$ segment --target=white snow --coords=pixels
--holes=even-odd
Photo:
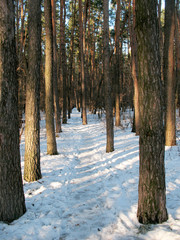
[[[106,143],[106,136],[105,121],[104,117],[100,120],[97,115],[88,114],[88,125],[82,125],[80,114],[74,109],[71,118],[66,125],[63,125],[63,131],[57,138],[57,143],[59,155],[49,157],[46,153],[46,140],[45,121],[43,115],[41,122],[41,159],[42,179],[36,182],[30,183],[24,182],[24,189],[26,201],[27,212],[19,219],[8,225],[4,223],[0,222],[0,239],[3,240],[133,240],[173,240],[180,239],[180,139],[177,137],[178,146],[166,148],[165,162],[166,166],[167,206],[169,217],[168,221],[162,224],[156,225],[143,225],[139,224],[136,217],[138,196],[139,146],[138,148],[138,137],[131,133],[130,121],[123,119],[123,124],[124,128],[115,128],[115,151],[111,153],[105,153]],[[24,137],[23,135],[21,145],[22,173],[24,165]],[[125,114],[130,115],[130,111]]]

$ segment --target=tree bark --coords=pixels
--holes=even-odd
[[[21,30],[17,31],[16,40],[17,45],[18,61],[18,85],[18,98],[19,104],[18,102],[19,110],[19,124],[20,128],[22,124],[22,115],[25,109],[24,110],[25,102],[26,83],[27,71],[27,64],[25,54],[25,46],[26,38],[25,33],[27,30],[25,32],[25,20],[26,10],[26,6],[23,0],[19,0],[20,2],[19,6],[20,16],[20,29]],[[18,23],[18,27],[19,29],[19,25]]]
[[[105,93],[105,98],[106,118],[106,128],[107,134],[106,152],[110,152],[114,151],[114,142],[113,115],[113,110],[111,94],[112,92],[112,85],[109,73],[109,62],[110,58],[109,39],[109,1],[107,0],[103,0],[103,26],[104,30],[103,35],[104,45],[103,49],[104,59],[104,67],[103,65],[104,71]]]
[[[28,29],[29,41],[28,48],[29,46],[28,53],[28,75],[26,83],[26,98],[25,121],[25,153],[24,174],[24,179],[29,182],[35,181],[41,178],[40,159],[40,126],[39,122],[40,118],[40,112],[39,108],[40,104],[40,76],[41,54],[41,0],[29,0],[28,5],[29,3],[28,12],[29,10],[28,19]]]
[[[133,97],[134,105],[134,111],[135,129],[136,135],[139,135],[139,110],[138,93],[138,87],[137,70],[137,44],[136,40],[135,25],[135,0],[133,0],[133,25],[131,29],[131,45],[132,63],[132,76],[134,84],[134,99]]]
[[[116,0],[117,4],[116,18],[115,29],[115,109],[116,113],[115,118],[115,126],[120,126],[121,121],[120,120],[120,50],[119,46],[120,36],[120,0]]]
[[[159,223],[166,221],[168,217],[166,207],[166,198],[164,158],[164,137],[163,114],[163,103],[160,59],[159,42],[159,35],[157,13],[157,1],[153,0],[136,0],[136,24],[137,46],[138,74],[140,122],[140,138],[139,142],[140,146],[140,156],[139,179],[139,189],[138,210],[137,215],[139,222],[144,224]]]
[[[24,10],[24,5],[23,0],[20,0],[21,6],[21,30],[20,34],[21,32],[20,37],[20,48],[19,55],[20,53],[19,60],[22,61],[23,49],[24,35],[24,13],[25,15]]]
[[[53,155],[57,154],[57,150],[55,134],[54,119],[53,97],[53,49],[52,20],[51,0],[45,0],[44,2],[45,22],[46,36],[46,40],[45,55],[46,53],[45,60],[45,102],[46,118],[46,122],[47,142],[47,154]]]
[[[164,39],[165,37],[164,44],[164,72],[165,94],[165,110],[166,108],[165,117],[165,145],[168,146],[172,146],[176,145],[176,116],[175,95],[175,85],[174,64],[174,42],[175,20],[175,0],[166,0],[165,3],[165,24]]]
[[[18,57],[19,53],[19,0],[16,0],[16,54]]]
[[[57,51],[56,34],[56,0],[51,0],[52,10],[52,19],[53,37],[53,81],[54,99],[54,108],[56,124],[56,133],[58,133],[62,132],[61,123],[61,112],[59,104],[59,95],[58,91],[57,76]]]
[[[176,73],[177,89],[177,106],[179,109],[179,117],[180,115],[180,22],[179,5],[179,0],[177,1],[176,14],[176,32],[175,30],[176,38],[176,43],[175,41],[176,45]]]
[[[90,72],[91,84],[91,111],[96,112],[95,99],[96,95],[95,97],[95,41],[96,43],[95,34],[95,21],[93,21],[93,25],[92,30],[93,30],[91,40],[90,52],[91,56],[91,68]]]
[[[72,3],[72,7],[73,11],[72,18],[72,25],[71,34],[70,51],[70,59],[69,74],[68,91],[68,118],[70,118],[71,108],[71,98],[72,88],[71,88],[73,80],[73,70],[74,54],[74,39],[75,23],[76,9],[76,0],[75,1],[75,3],[73,0]]]
[[[80,66],[81,72],[80,70],[81,78],[82,96],[82,117],[83,125],[86,125],[87,123],[86,105],[86,100],[85,89],[86,91],[85,84],[85,75],[84,60],[85,62],[84,56],[85,40],[85,36],[83,36],[83,22],[82,5],[82,0],[79,0],[79,37],[80,55]]]
[[[0,3],[0,69],[0,207],[0,221],[11,222],[16,219],[22,216],[26,211],[21,172],[20,161],[19,141],[18,106],[18,83],[16,73],[16,58],[15,35],[15,23],[14,19],[15,15],[14,6],[14,1],[1,0]]]
[[[65,4],[64,0],[60,0],[60,36],[61,54],[61,69],[63,81],[63,116],[62,123],[65,124],[67,123],[67,77],[66,70],[67,72],[66,63],[66,57],[65,40],[65,10]]]

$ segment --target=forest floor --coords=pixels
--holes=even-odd
[[[166,173],[167,201],[167,207],[169,218],[167,222],[159,225],[142,225],[138,223],[136,215],[137,211],[138,191],[139,153],[138,138],[135,134],[131,132],[131,127],[132,111],[127,111],[122,119],[123,127],[119,128],[115,127],[115,151],[111,153],[105,153],[106,143],[106,139],[105,118],[99,119],[97,115],[88,114],[88,125],[82,125],[80,114],[75,108],[72,113],[72,118],[68,120],[68,124],[62,126],[63,132],[57,136],[58,155],[54,156],[50,156],[46,154],[46,133],[44,116],[42,116],[41,125],[41,159],[42,179],[36,182],[30,183],[24,182],[24,189],[26,201],[27,212],[19,219],[8,225],[0,222],[0,239],[3,240],[133,240],[170,240],[180,239],[180,134],[178,130],[177,142],[177,146],[173,147],[166,147],[165,159]],[[24,146],[25,148],[24,136],[22,136],[21,147],[22,173],[24,166]]]

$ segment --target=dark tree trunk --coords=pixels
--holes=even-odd
[[[29,0],[29,5],[28,9],[29,13],[28,17],[28,29],[29,41],[28,48],[29,46],[28,53],[28,75],[26,83],[26,98],[25,121],[25,158],[24,175],[24,179],[29,182],[37,180],[41,178],[40,159],[40,126],[39,122],[40,118],[40,112],[39,108],[40,104],[40,76],[41,54],[41,0]]]
[[[51,4],[51,0],[45,0],[44,3],[45,20],[46,38],[46,47],[45,51],[46,55],[45,60],[45,101],[46,121],[47,142],[47,153],[51,155],[53,155],[57,154],[57,150],[55,134],[54,119],[53,97],[53,45],[52,24],[52,15]]]
[[[25,56],[25,46],[26,38],[25,33],[27,30],[25,32],[25,20],[26,10],[26,6],[23,0],[19,0],[20,4],[19,3],[20,17],[19,15],[20,20],[20,29],[18,29],[19,27],[19,23],[18,26],[16,36],[16,42],[18,45],[16,46],[18,55],[18,79],[18,94],[19,120],[19,126],[21,129],[22,123],[22,115],[24,111],[25,101],[26,82],[27,72],[27,62]],[[17,23],[18,21],[19,19],[17,19]]]
[[[52,10],[52,19],[53,37],[53,81],[54,99],[54,105],[56,125],[56,133],[58,133],[62,132],[61,125],[61,112],[59,102],[58,84],[57,83],[57,51],[56,34],[56,0],[51,0]]]
[[[73,70],[74,54],[74,38],[75,24],[76,8],[76,0],[75,1],[74,3],[72,0],[73,17],[72,15],[73,20],[72,25],[71,35],[70,52],[70,58],[69,62],[70,60],[69,74],[68,91],[68,118],[70,118],[71,110],[71,97],[72,89],[71,85],[72,87],[73,77]]]
[[[62,123],[65,124],[67,123],[67,75],[66,70],[67,72],[66,63],[66,56],[65,39],[65,4],[64,0],[60,0],[60,33],[61,57],[61,69],[63,81],[63,114]]]
[[[22,60],[23,51],[23,47],[24,43],[23,45],[24,39],[24,15],[25,17],[24,9],[24,5],[23,0],[20,0],[21,4],[21,25],[20,40],[20,48],[19,55],[20,53],[19,57],[20,63]]]
[[[0,3],[0,63],[0,135],[0,221],[10,222],[18,218],[24,214],[26,210],[23,189],[20,161],[19,141],[18,112],[18,86],[16,74],[16,59],[15,36],[15,24],[14,19],[15,15],[14,8],[14,1],[1,0]]]
[[[180,115],[180,21],[179,4],[179,0],[177,1],[176,18],[176,32],[175,30],[176,38],[176,73],[177,89],[177,106],[179,109],[179,117]]]
[[[136,0],[136,24],[137,46],[138,74],[139,99],[140,121],[140,157],[139,180],[139,195],[137,216],[139,221],[144,224],[157,223],[161,223],[167,220],[168,217],[166,207],[166,198],[164,158],[164,137],[163,114],[163,101],[160,58],[159,43],[159,37],[157,13],[157,1],[153,0]]]
[[[16,54],[18,57],[19,53],[19,0],[16,0],[16,29],[15,27],[16,31]]]
[[[93,31],[90,44],[91,44],[90,48],[91,60],[91,68],[90,72],[91,84],[91,111],[96,112],[95,99],[96,95],[95,97],[95,41],[96,43],[95,34],[95,22],[93,22]]]
[[[174,42],[175,20],[175,0],[166,0],[165,3],[165,17],[164,46],[164,72],[165,94],[165,110],[166,108],[165,117],[165,145],[167,146],[171,146],[176,145],[176,116],[175,95],[175,84],[174,63]]]
[[[161,71],[162,79],[164,79],[163,76],[163,46],[164,38],[163,34],[161,21],[162,19],[161,20],[162,12],[162,8],[161,10],[162,6],[162,0],[159,0],[158,3],[158,15],[159,31],[159,44],[161,59]]]
[[[104,71],[105,93],[105,98],[106,118],[106,128],[107,134],[106,152],[110,152],[114,151],[114,142],[113,115],[113,110],[111,92],[112,94],[112,85],[109,73],[109,62],[110,58],[109,39],[109,1],[107,0],[103,0],[103,5],[104,15],[103,13],[104,20],[103,24],[104,32],[103,36],[104,42],[103,52],[104,56],[104,67],[103,65]]]

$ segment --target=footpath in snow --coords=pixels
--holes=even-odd
[[[41,122],[41,159],[42,179],[36,182],[30,183],[24,182],[24,190],[25,194],[27,211],[24,216],[8,225],[0,222],[0,239],[3,240],[133,240],[164,240],[169,239],[174,240],[180,240],[180,142],[177,138],[178,145],[170,148],[166,148],[166,174],[167,196],[167,207],[169,215],[169,220],[165,223],[158,225],[149,225],[145,226],[138,223],[136,216],[138,196],[139,149],[137,136],[131,132],[130,123],[128,119],[123,121],[123,125],[127,128],[115,128],[115,151],[107,154],[105,151],[106,145],[106,138],[105,121],[103,117],[100,121],[97,115],[88,114],[88,125],[83,125],[79,114],[75,108],[67,125],[63,125],[63,131],[57,138],[57,145],[59,154],[55,156],[50,156],[46,155],[46,138],[45,121],[43,116]],[[24,149],[25,145],[23,136],[21,146],[22,172],[24,165]],[[131,114],[128,111],[126,118]]]

